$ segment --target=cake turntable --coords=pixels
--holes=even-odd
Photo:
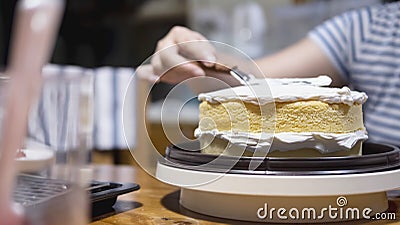
[[[201,153],[199,142],[192,142],[183,145],[167,147],[166,156],[158,162],[156,175],[159,180],[169,184],[181,187],[180,205],[188,209],[203,214],[223,218],[247,221],[287,223],[310,223],[333,222],[361,219],[371,219],[378,213],[385,212],[388,208],[386,191],[400,187],[400,150],[394,146],[367,142],[363,144],[363,152],[361,156],[305,158],[267,158],[247,157],[220,156]],[[249,170],[251,163],[258,160],[258,167],[253,170]]]

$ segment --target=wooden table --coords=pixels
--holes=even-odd
[[[141,190],[120,196],[114,207],[114,211],[95,218],[91,225],[129,224],[146,225],[166,225],[170,224],[179,225],[192,225],[199,224],[203,225],[220,224],[236,224],[240,225],[249,224],[261,224],[215,218],[195,213],[185,209],[179,205],[179,188],[162,183],[149,175],[137,166],[105,166],[95,166],[95,178],[98,180],[121,182],[134,182],[140,184]],[[393,196],[389,198],[390,207],[389,212],[396,212],[396,220],[366,220],[352,221],[339,224],[365,224],[369,225],[392,224],[400,224],[400,194]],[[333,223],[337,225],[340,223]]]

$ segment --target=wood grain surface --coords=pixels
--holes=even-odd
[[[179,205],[179,188],[162,183],[145,172],[137,165],[131,166],[118,166],[102,165],[100,166],[95,166],[95,178],[98,180],[120,182],[132,182],[140,184],[141,190],[126,194],[119,197],[113,211],[98,216],[94,218],[90,225],[132,224],[143,225],[166,225],[170,224],[177,225],[188,225],[235,224],[239,225],[250,224],[262,224],[222,219],[203,215],[187,210]],[[389,192],[389,212],[396,212],[396,220],[366,220],[352,221],[340,224],[356,225],[361,224],[373,225],[394,224],[400,224],[400,213],[398,213],[400,205],[400,191],[395,191]],[[340,223],[333,223],[336,225]]]

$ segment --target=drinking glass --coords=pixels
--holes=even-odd
[[[89,205],[87,188],[91,179],[91,171],[88,165],[91,146],[92,129],[93,125],[92,107],[93,101],[93,78],[91,72],[77,67],[67,67],[47,66],[43,71],[43,86],[37,102],[31,109],[26,142],[24,150],[26,160],[18,160],[20,171],[16,187],[17,197],[21,197],[21,191],[29,195],[26,201],[18,201],[25,207],[25,215],[29,224],[48,224],[73,225],[87,224],[89,216]],[[34,162],[37,157],[42,164]],[[37,166],[26,167],[30,163]]]

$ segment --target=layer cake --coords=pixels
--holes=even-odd
[[[194,134],[199,138],[204,153],[233,155],[270,156],[332,156],[357,155],[361,153],[361,143],[368,138],[363,124],[362,105],[368,97],[362,92],[352,91],[347,87],[340,88],[322,87],[312,81],[294,79],[254,80],[251,85],[225,89],[208,93],[202,93],[198,97],[201,102],[200,107],[200,123]],[[324,76],[316,80],[324,80],[323,85],[327,84],[328,77]]]

